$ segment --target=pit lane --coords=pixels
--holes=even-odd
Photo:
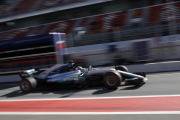
[[[179,75],[180,77],[180,72],[168,72],[166,73],[159,73],[149,74],[147,75],[148,79],[147,83],[142,86],[138,87],[130,86],[119,86],[119,88],[115,90],[109,90],[102,86],[91,87],[86,89],[75,89],[55,90],[38,90],[34,92],[29,94],[25,94],[21,93],[19,89],[18,84],[1,84],[0,87],[0,100],[7,100],[36,99],[55,99],[64,98],[68,99],[73,98],[88,98],[109,97],[120,97],[137,96],[141,96],[162,95],[180,95],[180,82]],[[103,115],[105,116],[99,115],[93,115],[93,117],[98,117],[98,119],[110,118],[112,115]],[[120,117],[119,115],[113,115],[116,119],[117,117],[121,118],[130,119],[133,115],[124,115]],[[66,116],[66,115],[62,118],[67,118],[72,119],[70,118],[79,119],[83,119],[83,116]],[[147,118],[154,117],[154,115],[135,115],[137,117],[134,117],[140,119],[141,117],[138,116],[142,116],[142,118]],[[170,119],[170,117],[166,115],[158,115],[160,119],[161,118],[166,120]],[[174,119],[178,119],[178,115],[171,115],[169,116],[173,116]],[[17,117],[17,119],[21,118],[25,118],[21,115]],[[8,118],[8,115],[3,115],[4,118]],[[46,119],[42,114],[42,119]]]
[[[34,99],[63,98],[78,98],[97,97],[108,97],[135,96],[139,96],[158,95],[173,95],[180,94],[180,81],[179,76],[180,78],[180,72],[168,72],[166,73],[159,73],[149,74],[147,75],[148,79],[147,83],[139,87],[129,86],[123,86],[125,85],[120,86],[115,90],[111,90],[107,89],[103,86],[90,87],[85,89],[71,89],[55,90],[49,89],[37,90],[32,93],[28,94],[26,94],[22,93],[19,89],[18,83],[0,84],[0,98],[1,100],[20,99]]]

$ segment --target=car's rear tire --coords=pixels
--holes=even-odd
[[[36,80],[33,78],[27,78],[22,80],[21,80],[19,85],[20,89],[23,93],[30,93],[31,92],[36,88],[37,84]]]
[[[122,80],[121,75],[118,75],[114,73],[107,73],[104,77],[103,81],[105,86],[110,89],[117,89],[117,88],[121,83]]]
[[[117,70],[120,70],[126,72],[128,72],[128,68],[124,66],[118,65],[119,66],[115,66],[116,71]]]

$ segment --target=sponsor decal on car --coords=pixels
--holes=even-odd
[[[64,78],[63,81],[78,81],[79,80],[78,77],[73,77],[69,78]]]

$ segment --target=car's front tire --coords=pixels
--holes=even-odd
[[[117,88],[121,83],[122,79],[121,76],[114,73],[107,73],[104,77],[103,81],[105,86],[110,89],[117,89]]]

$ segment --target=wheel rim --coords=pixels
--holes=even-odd
[[[117,79],[113,76],[109,76],[106,78],[106,82],[109,86],[113,86],[117,84]]]
[[[29,89],[29,85],[28,82],[22,82],[21,87],[23,91],[27,91]]]

